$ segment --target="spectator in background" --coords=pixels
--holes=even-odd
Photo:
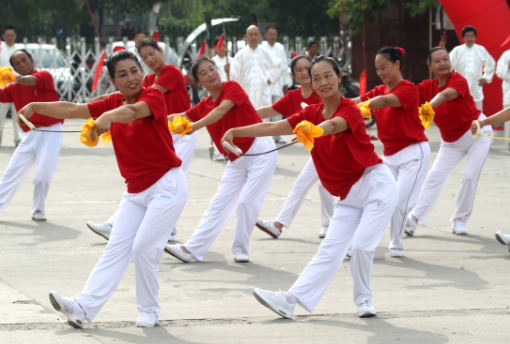
[[[503,87],[503,108],[510,108],[510,50],[506,50],[498,61],[496,70],[496,74],[499,78],[503,80],[502,89]],[[510,137],[510,122],[505,122],[505,137],[508,138]],[[508,146],[510,150],[510,142]]]
[[[143,70],[145,76],[153,73],[155,72],[145,64],[140,56],[138,52],[138,47],[140,42],[148,38],[144,31],[138,30],[140,31],[135,32],[133,36],[133,40],[135,44],[135,47],[130,49],[131,52],[134,53],[137,58],[138,58]]]
[[[138,47],[138,44],[142,41],[148,38],[145,32],[140,30],[135,33],[134,33],[133,37],[133,41],[134,41],[136,46]]]
[[[288,59],[283,45],[277,42],[278,34],[277,29],[273,26],[268,28],[265,34],[266,41],[262,42],[262,47],[275,55],[282,60],[286,67],[282,76],[275,82],[271,84],[272,105],[278,101],[287,93],[288,89],[292,84],[292,80],[288,68]],[[276,143],[286,143],[285,139],[281,136],[272,137]],[[272,122],[276,122],[282,120],[283,116],[281,114],[268,119]]]
[[[319,55],[319,44],[317,41],[313,40],[308,43],[308,54],[312,60]]]
[[[15,45],[15,41],[17,36],[14,26],[6,26],[3,31],[3,35],[2,35],[4,42],[1,43],[0,48],[0,67],[12,67],[9,60],[12,54],[17,50]],[[11,111],[11,115],[13,123],[14,135],[14,142],[17,147],[21,141],[23,136],[22,131],[17,122],[16,119],[17,118],[14,103],[0,103],[0,145],[2,140],[5,121],[9,108]]]
[[[491,83],[493,77],[496,64],[493,58],[483,46],[475,44],[477,36],[477,30],[472,26],[467,26],[462,29],[462,34],[465,44],[455,47],[450,53],[451,68],[463,76],[467,80],[470,92],[476,104],[476,107],[483,112],[483,86],[487,83]]]
[[[212,59],[216,64],[222,82],[229,81],[229,77],[226,75],[230,73],[230,64],[234,58],[227,55],[228,51],[228,41],[224,40],[221,48],[217,51],[215,56]],[[219,40],[214,43],[217,45]]]
[[[124,25],[122,28],[121,33],[122,37],[126,37],[128,38],[133,36],[135,32],[130,19],[128,18],[124,20]]]

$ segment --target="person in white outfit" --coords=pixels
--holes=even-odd
[[[487,118],[478,121],[474,121],[471,127],[471,133],[476,136],[478,135],[480,128],[484,128],[486,126],[490,126],[502,123],[510,123],[510,107],[509,107]],[[495,234],[496,240],[500,243],[507,246],[510,253],[510,234],[505,234],[498,230]]]
[[[394,212],[398,197],[395,179],[377,154],[365,129],[364,120],[355,102],[342,96],[338,92],[341,72],[335,60],[319,56],[311,63],[310,72],[314,89],[322,99],[323,104],[310,105],[300,112],[280,122],[265,123],[229,130],[222,139],[233,145],[236,139],[247,137],[260,137],[278,134],[291,134],[293,129],[308,128],[309,132],[322,132],[322,136],[316,138],[312,148],[308,145],[320,179],[327,190],[339,199],[335,204],[335,212],[328,231],[317,252],[288,292],[275,292],[259,289],[254,289],[254,295],[259,302],[281,316],[287,318],[292,318],[296,303],[302,306],[306,311],[312,312],[337,273],[351,245],[352,255],[350,265],[353,281],[353,300],[358,308],[358,316],[363,317],[376,316],[376,311],[371,302],[373,294],[370,284],[375,251]]]
[[[251,234],[253,230],[276,167],[277,153],[260,154],[276,149],[274,142],[268,138],[241,138],[234,141],[244,154],[255,154],[255,156],[246,156],[240,157],[232,153],[228,154],[229,162],[226,167],[217,191],[194,233],[184,244],[166,245],[166,251],[183,262],[201,261],[225,226],[237,207],[237,223],[231,252],[236,262],[248,262],[250,257],[249,245]],[[237,82],[233,81],[222,82],[213,60],[203,56],[193,62],[192,69],[193,77],[208,90],[211,96],[202,100],[199,104],[184,113],[177,115],[184,115],[194,122],[193,127],[194,132],[206,127],[213,141],[223,154],[227,154],[220,141],[226,131],[233,128],[262,122],[250,101],[246,93]]]
[[[259,28],[253,25],[247,29],[245,38],[247,39],[248,45],[237,53],[234,60],[231,65],[230,72],[231,80],[235,81],[240,84],[248,95],[251,102],[256,109],[272,105],[271,89],[271,85],[277,82],[285,72],[287,64],[274,54],[258,45],[261,38]]]
[[[4,211],[14,196],[35,163],[37,164],[35,176],[33,183],[34,187],[32,215],[32,219],[36,221],[46,221],[45,200],[49,192],[50,184],[56,170],[61,147],[63,134],[59,132],[30,131],[27,126],[22,126],[26,134],[11,158],[10,162],[0,181],[0,214]],[[60,99],[55,87],[52,75],[46,71],[39,71],[34,68],[34,61],[30,53],[23,49],[13,53],[10,60],[18,74],[15,81],[0,91],[0,103],[14,103],[17,110],[21,110],[24,106],[31,102],[54,102]],[[62,131],[63,120],[46,117],[36,113],[31,121],[37,129],[44,130]]]
[[[17,50],[15,43],[16,37],[16,32],[14,26],[6,26],[3,30],[3,36],[4,42],[1,42],[0,47],[0,67],[12,67],[10,60],[11,55]],[[0,145],[2,140],[4,129],[5,119],[10,108],[11,111],[12,121],[14,135],[14,143],[17,147],[21,141],[23,137],[23,133],[21,129],[16,120],[16,109],[14,103],[0,103]]]
[[[510,108],[510,50],[506,50],[501,56],[497,63],[496,74],[499,78],[503,80],[502,86],[503,94],[503,109]],[[505,122],[505,128],[504,135],[506,138],[510,138],[510,122]],[[507,142],[508,147],[510,152],[510,142]]]
[[[397,183],[399,195],[396,210],[391,219],[390,240],[389,248],[391,257],[399,258],[404,256],[404,248],[402,242],[406,226],[407,215],[415,205],[421,188],[426,176],[430,159],[430,149],[419,114],[419,95],[414,83],[403,79],[401,71],[403,64],[404,49],[397,47],[384,47],[376,54],[375,65],[377,73],[384,85],[379,86],[355,99],[356,103],[366,102],[370,100],[369,107],[375,113],[379,138],[383,144],[383,160],[394,176]]]
[[[168,114],[189,110],[190,106],[190,101],[182,73],[179,69],[172,65],[166,65],[163,59],[163,53],[157,42],[151,39],[147,39],[138,43],[139,54],[144,64],[149,66],[155,72],[144,77],[144,87],[152,87],[160,90],[164,95]],[[175,151],[177,155],[182,161],[181,168],[185,174],[186,178],[188,178],[189,173],[196,143],[196,135],[187,135],[183,137],[179,134],[171,133]],[[114,214],[104,223],[98,224],[88,221],[87,225],[92,231],[108,240],[114,224],[116,215]],[[178,229],[174,227],[168,241],[173,241]],[[104,99],[108,95],[103,95],[92,100]]]
[[[220,77],[223,82],[230,80],[230,67],[232,62],[234,58],[229,56],[228,55],[228,42],[225,38],[221,47],[221,48],[216,51],[216,55],[212,59],[215,63],[217,67]],[[212,143],[214,150],[214,159],[217,161],[224,161],[226,156],[222,155],[214,143]]]
[[[483,112],[483,86],[487,83],[491,83],[493,78],[496,65],[495,61],[483,46],[475,44],[477,36],[477,30],[472,26],[467,26],[462,29],[462,34],[465,44],[455,47],[450,53],[450,58],[452,71],[456,71],[466,79],[469,86],[470,93],[474,100],[477,108]]]
[[[442,138],[440,148],[436,159],[425,181],[419,196],[416,206],[408,217],[407,223],[406,234],[414,236],[418,222],[426,227],[433,209],[439,198],[444,187],[455,167],[467,156],[467,161],[461,181],[461,186],[457,197],[455,214],[449,219],[452,224],[452,233],[459,235],[468,235],[467,223],[472,213],[476,191],[483,167],[490,150],[492,139],[487,137],[473,138],[470,130],[473,120],[481,120],[486,118],[476,106],[465,78],[457,72],[452,73],[448,52],[442,47],[436,47],[430,50],[428,57],[428,63],[430,70],[436,75],[434,79],[424,81],[417,86],[420,97],[420,103],[429,102],[435,113],[434,121],[439,128]],[[489,125],[481,129],[483,134],[491,136],[493,132]]]
[[[271,88],[272,104],[273,104],[280,100],[287,92],[289,87],[292,86],[292,79],[287,68],[288,57],[282,44],[277,42],[278,32],[274,26],[270,26],[267,30],[265,34],[266,41],[262,42],[262,47],[271,52],[284,62],[285,70],[282,76],[275,82],[271,84]],[[273,138],[276,143],[286,143],[285,139],[281,136],[277,136]],[[269,120],[275,122],[283,119],[283,115],[275,115],[277,116],[270,117]]]
[[[121,175],[125,178],[127,189],[118,208],[116,221],[108,243],[87,281],[83,290],[72,298],[64,298],[55,290],[48,295],[54,309],[64,314],[70,325],[81,329],[86,321],[91,322],[114,292],[133,259],[135,267],[136,299],[139,316],[136,325],[140,327],[154,327],[160,315],[160,306],[157,300],[159,289],[158,278],[159,264],[167,240],[187,201],[188,193],[186,178],[180,166],[182,161],[176,156],[168,127],[167,112],[163,94],[157,89],[143,86],[143,71],[138,59],[132,52],[123,50],[114,54],[108,59],[107,66],[112,84],[120,91],[101,100],[86,104],[76,104],[67,102],[31,103],[19,112],[29,119],[34,112],[61,119],[68,118],[95,119],[95,126],[91,134],[92,138],[110,131],[115,154]]]
[[[321,229],[319,235],[320,239],[325,237],[332,217],[334,213],[334,207],[335,199],[324,187],[320,181],[313,160],[310,158],[295,182],[292,189],[275,221],[267,220],[258,220],[256,226],[274,238],[278,238],[282,234],[283,227],[290,228],[292,222],[299,210],[308,192],[313,185],[318,182],[318,187],[321,204]],[[262,119],[270,117],[274,118],[275,114],[290,116],[301,111],[303,103],[310,105],[322,103],[321,99],[312,87],[311,80],[308,71],[309,64],[311,63],[311,58],[306,55],[301,55],[294,58],[291,62],[291,69],[293,77],[297,80],[301,87],[295,90],[288,91],[286,95],[273,105],[256,110]]]

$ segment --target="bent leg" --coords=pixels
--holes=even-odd
[[[319,193],[321,201],[321,227],[326,227],[330,225],[330,221],[334,214],[335,197],[330,194],[324,187],[319,180],[318,187]]]

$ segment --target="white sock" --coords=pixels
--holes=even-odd
[[[297,299],[294,295],[289,292],[287,292],[284,294],[286,298],[288,303],[293,304],[297,303],[298,300]]]

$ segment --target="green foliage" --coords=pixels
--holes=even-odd
[[[353,34],[358,34],[361,32],[362,20],[362,8],[360,0],[330,0],[329,4],[328,15],[332,18],[338,18],[343,16],[346,25],[350,27]],[[401,0],[364,0],[364,9],[365,23],[369,23],[379,19],[381,11],[387,6],[393,3],[401,2]],[[438,3],[437,0],[408,0],[403,2],[405,7],[413,17],[424,14],[428,11],[430,6],[437,7]]]

